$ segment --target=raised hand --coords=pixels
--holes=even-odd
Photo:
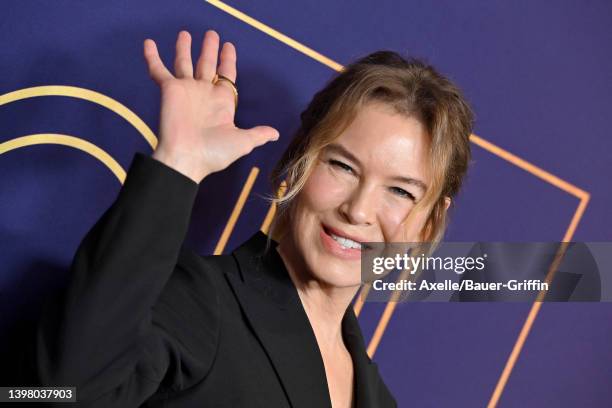
[[[191,58],[191,35],[185,31],[180,32],[177,39],[174,67],[174,75],[168,70],[160,58],[155,42],[149,39],[144,41],[144,54],[151,78],[159,85],[161,93],[160,132],[158,145],[152,156],[189,177],[198,183],[209,174],[224,169],[237,159],[249,153],[256,147],[279,138],[278,130],[268,126],[258,126],[248,129],[239,129],[234,125],[235,107],[235,98],[231,85],[225,81],[212,82],[216,74],[223,75],[235,83],[237,74],[236,69],[236,49],[230,42],[224,42],[220,55],[220,62],[217,68],[220,37],[214,30],[208,30],[205,35],[202,46],[202,50],[194,70]]]

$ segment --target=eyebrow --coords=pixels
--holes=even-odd
[[[359,166],[362,167],[361,163],[354,154],[349,151],[343,146],[336,143],[332,143],[326,147],[327,151],[341,155],[353,162]],[[395,176],[390,179],[395,181],[413,185],[419,188],[424,192],[428,189],[427,185],[422,181],[411,177],[399,176]]]

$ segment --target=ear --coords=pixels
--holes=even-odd
[[[449,210],[448,209],[450,206],[451,202],[451,198],[447,196],[444,198],[445,202],[445,210]]]

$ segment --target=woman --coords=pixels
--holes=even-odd
[[[279,204],[270,238],[259,232],[230,255],[201,256],[182,247],[199,183],[258,146],[278,139],[278,131],[264,125],[245,130],[233,126],[237,103],[235,47],[226,41],[219,54],[219,37],[215,31],[207,31],[195,70],[191,60],[191,37],[182,31],[177,38],[174,75],[165,67],[152,40],[145,40],[144,51],[150,74],[161,88],[160,141],[151,158],[137,152],[118,198],[86,236],[78,250],[72,266],[72,278],[60,302],[45,311],[37,342],[37,370],[43,385],[75,385],[80,406],[111,407],[385,407],[397,405],[367,354],[351,302],[360,287],[360,242],[441,240],[450,199],[457,193],[470,156],[469,143],[472,115],[456,86],[419,61],[406,61],[393,52],[377,52],[349,66],[315,96],[301,117],[301,127],[273,173],[276,188],[285,179],[288,189]]]

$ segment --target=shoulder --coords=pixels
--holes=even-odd
[[[202,255],[189,248],[181,247],[177,261],[175,270],[172,276],[172,282],[176,284],[187,286],[189,290],[214,290],[224,279],[224,274],[239,274],[239,268],[236,259],[233,254],[211,255]]]
[[[187,290],[205,291],[205,292],[217,290],[220,282],[223,278],[224,273],[238,273],[237,265],[234,257],[230,254],[216,255],[201,255],[194,251],[188,248],[182,247],[178,257],[177,264],[172,279],[177,284],[185,285]]]

